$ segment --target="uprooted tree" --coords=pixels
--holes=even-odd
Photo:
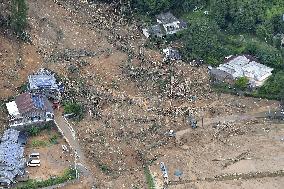
[[[11,26],[14,31],[18,34],[21,34],[24,30],[27,24],[27,12],[28,8],[27,7],[26,0],[12,0],[12,9],[11,22]]]

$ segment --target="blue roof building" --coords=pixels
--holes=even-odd
[[[23,157],[24,151],[24,147],[20,144],[18,143],[19,131],[13,129],[9,129],[5,131],[0,143],[0,188],[2,187],[1,186],[8,187],[12,185],[15,181],[16,176],[23,176],[25,173],[25,160]]]
[[[47,97],[51,97],[55,98],[59,96],[60,96],[60,92],[63,92],[64,89],[62,84],[60,82],[58,83],[53,73],[52,74],[49,70],[42,68],[36,73],[28,76],[28,89],[30,92],[37,93],[45,94]]]

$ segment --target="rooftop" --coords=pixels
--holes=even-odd
[[[168,13],[162,13],[156,16],[157,19],[163,23],[161,24],[165,24],[172,23],[178,21],[180,21],[170,12],[166,12]]]
[[[266,66],[255,61],[250,59],[249,57],[242,55],[243,56],[239,56],[228,58],[230,59],[227,63],[219,65],[218,69],[225,71],[230,74],[234,76],[234,78],[245,76],[254,78],[259,79],[261,78],[261,76],[271,72],[273,69]]]
[[[40,69],[37,73],[28,76],[29,89],[31,90],[44,89],[52,89],[59,90],[59,87],[56,81],[56,79],[54,75],[49,71],[45,69]]]
[[[23,158],[24,148],[19,144],[18,143],[19,131],[13,130],[14,129],[9,129],[7,130],[6,130],[1,140],[0,147],[0,182],[3,182],[8,184],[9,185],[11,184],[17,175],[23,175],[24,173],[25,163],[25,159]]]
[[[148,30],[151,35],[163,35],[164,33],[164,32],[161,26],[158,24],[159,25],[154,25],[149,27]]]
[[[16,117],[32,110],[42,110],[50,112],[53,112],[52,106],[50,102],[48,100],[46,96],[38,94],[24,93],[16,97],[15,101],[10,102],[6,104],[6,106],[10,115]]]
[[[242,55],[238,56],[232,56],[227,59],[224,64],[218,65],[220,66],[216,68],[220,70],[221,70],[233,76],[233,78],[245,77],[249,78],[251,82],[254,81],[260,81],[264,80],[270,76],[273,69],[257,62],[255,61],[257,60],[252,57],[247,55]]]

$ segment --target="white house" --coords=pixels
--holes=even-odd
[[[272,75],[273,68],[264,65],[259,63],[252,57],[248,55],[241,55],[239,56],[232,56],[228,58],[227,59],[224,64],[219,65],[219,66],[215,69],[220,70],[229,75],[234,79],[236,79],[242,77],[247,77],[249,80],[251,86],[253,87],[257,87],[262,86],[267,79]]]

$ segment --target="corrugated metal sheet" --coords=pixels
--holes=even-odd
[[[7,130],[6,130],[1,140],[0,147],[0,181],[9,185],[12,183],[17,175],[23,175],[24,173],[25,164],[25,160],[23,157],[24,152],[24,148],[18,143],[19,131],[13,130],[14,129],[9,129]]]

